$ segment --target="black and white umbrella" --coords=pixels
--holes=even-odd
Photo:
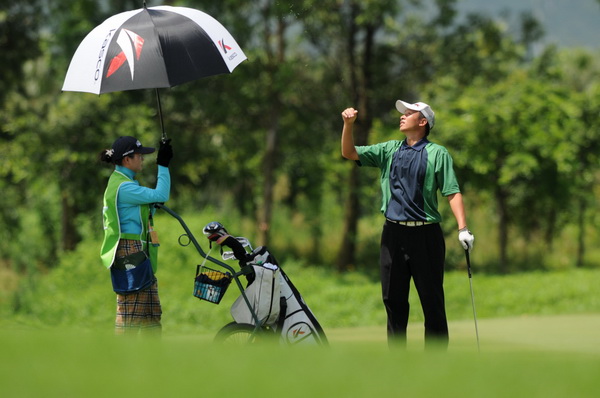
[[[204,77],[232,72],[242,61],[246,60],[246,56],[230,33],[214,18],[199,10],[183,7],[160,6],[147,8],[144,3],[144,8],[114,15],[92,30],[81,42],[72,59],[66,75],[62,90],[100,94],[110,92],[152,88],[156,89],[162,127],[162,112],[157,88],[167,88]],[[163,139],[165,135],[163,126]]]

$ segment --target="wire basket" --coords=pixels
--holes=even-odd
[[[203,267],[197,266],[193,295],[199,299],[214,303],[219,304],[227,289],[232,280],[232,276],[229,272],[225,273],[203,266]]]

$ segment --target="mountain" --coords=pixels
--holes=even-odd
[[[470,13],[479,13],[505,21],[509,28],[517,28],[520,15],[524,12],[529,12],[541,23],[545,31],[543,44],[555,44],[561,47],[585,47],[591,49],[600,49],[600,2],[596,0],[459,0],[457,4],[459,15],[463,17]]]

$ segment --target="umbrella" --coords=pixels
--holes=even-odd
[[[232,72],[246,57],[234,38],[216,19],[199,10],[183,7],[159,6],[147,8],[145,2],[143,8],[114,15],[92,30],[81,42],[72,59],[66,75],[62,90],[100,94],[110,92],[152,88],[156,91],[163,141],[166,137],[158,88],[171,87],[204,77]]]

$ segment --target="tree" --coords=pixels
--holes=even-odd
[[[580,120],[571,116],[578,113],[575,101],[564,103],[569,94],[562,84],[547,80],[534,78],[535,70],[516,69],[507,79],[490,86],[484,79],[476,81],[462,93],[460,99],[451,103],[441,114],[446,137],[457,150],[456,165],[469,171],[466,180],[475,185],[481,190],[492,192],[495,200],[498,227],[499,251],[498,269],[502,272],[509,272],[508,246],[510,226],[520,227],[525,237],[536,230],[546,229],[547,240],[550,246],[559,222],[565,223],[566,218],[558,219],[556,210],[567,208],[571,193],[571,167],[576,158],[576,147],[572,134],[565,135],[566,131],[575,133],[582,130]]]
[[[534,59],[530,46],[540,34],[533,19],[524,17],[522,30],[513,34],[489,18],[472,15],[463,23],[455,24],[454,0],[428,2],[371,0],[364,2],[331,0],[291,2],[225,0],[218,2],[188,0],[185,5],[200,8],[224,23],[250,58],[231,75],[211,77],[166,90],[162,97],[166,129],[174,144],[172,206],[192,211],[209,205],[264,225],[259,243],[281,243],[282,228],[310,231],[312,250],[303,241],[296,250],[317,263],[324,229],[333,219],[322,203],[339,203],[334,212],[345,206],[343,234],[336,267],[342,270],[358,263],[358,222],[366,213],[374,215],[379,192],[367,172],[339,158],[340,110],[351,105],[360,109],[355,142],[366,145],[374,137],[397,138],[397,114],[392,105],[397,98],[430,102],[439,116],[435,134],[452,151],[460,179],[477,196],[493,195],[497,210],[503,270],[508,270],[512,233],[526,239],[544,235],[549,249],[564,225],[579,219],[579,265],[585,262],[584,232],[594,214],[596,193],[589,195],[589,184],[597,181],[598,115],[597,62],[584,54],[565,57],[549,50]],[[67,0],[32,8],[37,2],[13,5],[0,12],[0,39],[21,28],[11,23],[17,16],[31,16],[28,35],[0,42],[8,67],[0,79],[2,86],[0,187],[9,204],[1,213],[3,225],[0,253],[23,267],[50,264],[62,251],[74,248],[84,233],[100,225],[99,202],[109,169],[99,169],[94,157],[121,133],[137,135],[146,144],[155,144],[160,134],[154,94],[151,90],[107,94],[59,93],[70,58],[85,34],[110,15],[142,5],[138,0]],[[285,225],[272,217],[274,208],[286,216]],[[578,131],[564,140],[563,129]],[[559,99],[568,104],[558,110]],[[293,244],[285,242],[289,254]]]
[[[39,44],[40,26],[42,18],[41,1],[35,0],[24,2],[13,2],[5,0],[0,0],[0,56],[2,60],[2,73],[0,77],[0,105],[5,101],[5,96],[13,89],[19,90],[23,83],[23,64],[27,61],[35,58],[40,55],[41,51]]]
[[[549,69],[555,73],[569,91],[576,93],[578,109],[575,114],[581,121],[581,130],[571,135],[577,150],[571,166],[572,177],[569,182],[572,187],[573,196],[570,205],[576,209],[574,218],[578,227],[576,266],[581,267],[585,264],[586,244],[586,227],[590,218],[589,214],[595,214],[597,200],[590,193],[590,186],[596,186],[599,178],[598,171],[600,143],[597,133],[600,127],[600,118],[598,112],[600,90],[597,83],[600,72],[600,59],[593,54],[580,50],[565,50],[558,53],[553,51],[538,60],[539,67],[545,70]]]
[[[249,58],[248,62],[240,66],[232,76],[226,79],[216,78],[201,82],[195,87],[188,85],[179,89],[176,106],[182,109],[192,109],[203,114],[202,123],[206,134],[213,135],[218,146],[211,155],[220,150],[226,156],[213,166],[223,166],[219,173],[226,176],[229,168],[228,181],[240,210],[245,213],[251,212],[256,214],[260,244],[268,244],[270,239],[272,213],[274,205],[274,189],[278,178],[289,169],[282,154],[283,150],[305,132],[310,120],[304,117],[313,107],[310,101],[315,97],[302,95],[311,85],[311,78],[304,68],[307,60],[301,47],[289,47],[287,42],[300,40],[288,30],[299,22],[294,12],[294,3],[266,1],[250,4],[246,2],[229,1],[212,10],[228,26]],[[191,91],[208,84],[211,89],[204,98],[189,98]],[[188,130],[199,120],[187,114],[188,120],[182,121]],[[295,153],[304,153],[305,148],[297,148]],[[218,168],[206,165],[202,168],[214,170]],[[210,95],[218,91],[220,96]]]
[[[305,7],[312,10],[304,16],[307,34],[315,48],[321,51],[332,65],[332,83],[340,86],[339,92],[345,97],[340,103],[352,103],[360,110],[360,116],[354,129],[356,145],[366,145],[373,122],[373,106],[376,96],[375,74],[387,75],[375,59],[377,52],[377,34],[384,31],[386,19],[395,17],[399,5],[394,1],[373,1],[361,2],[355,1],[341,2],[332,1],[330,2],[320,2],[318,7],[315,2],[305,2]],[[359,171],[353,166],[348,174],[348,195],[346,199],[342,242],[337,259],[337,268],[343,270],[355,264],[356,244],[360,212],[359,193]],[[337,112],[341,112],[341,106]]]

